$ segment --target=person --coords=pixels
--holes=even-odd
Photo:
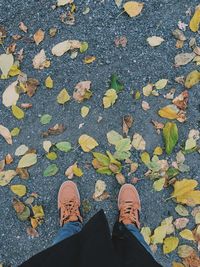
[[[75,183],[71,181],[66,181],[61,186],[58,195],[58,208],[60,212],[60,228],[53,242],[52,246],[34,256],[22,264],[21,267],[97,267],[162,267],[154,258],[150,249],[139,230],[140,224],[139,214],[141,210],[141,205],[139,195],[135,187],[130,184],[124,184],[119,191],[118,200],[119,217],[114,226],[113,232],[111,237],[107,220],[102,209],[96,214],[83,227],[83,219],[80,213],[80,206],[81,204],[79,191]]]

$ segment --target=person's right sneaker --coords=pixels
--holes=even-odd
[[[119,222],[123,222],[125,224],[134,224],[138,227],[136,228],[140,228],[139,215],[139,213],[141,209],[141,205],[139,195],[136,189],[133,185],[129,184],[124,184],[121,188],[119,192],[118,199],[118,206],[120,214],[119,215]]]

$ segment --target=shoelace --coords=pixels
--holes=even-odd
[[[131,220],[132,223],[136,223],[137,221],[137,219],[136,214],[138,210],[137,209],[133,204],[132,202],[126,202],[122,205],[120,213],[120,217],[121,221],[128,219]]]
[[[79,219],[81,220],[81,218],[78,207],[78,202],[74,199],[69,199],[71,200],[67,200],[61,204],[61,220],[62,224],[68,220],[71,216],[75,216]]]

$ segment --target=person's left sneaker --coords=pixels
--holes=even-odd
[[[80,209],[80,195],[77,187],[75,183],[71,181],[65,181],[61,186],[58,195],[58,208],[60,211],[60,225],[63,226],[63,224],[70,222],[75,222],[77,221],[82,222],[82,218],[80,214],[79,207]]]

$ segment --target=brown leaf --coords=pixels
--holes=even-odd
[[[50,135],[56,135],[60,134],[64,132],[65,128],[63,124],[56,124],[55,126],[50,128],[45,132],[42,133],[42,136],[45,137],[46,137]]]
[[[123,118],[123,133],[127,135],[128,135],[128,132],[131,127],[132,127],[133,121],[133,117],[132,116],[128,114],[129,115],[125,115]]]
[[[123,46],[121,47],[126,47],[127,43],[127,38],[124,36],[120,36],[122,37],[116,37],[114,41],[116,46],[116,47]]]
[[[7,51],[7,53],[10,54],[14,53],[16,49],[16,43],[12,43],[8,46]]]
[[[196,252],[195,251],[188,257],[184,258],[183,262],[186,267],[199,267],[200,265],[200,259]]]
[[[33,228],[29,226],[28,228],[27,226],[27,230],[26,230],[28,235],[33,238],[38,237],[39,237],[39,235],[36,229]]]
[[[22,22],[20,22],[19,25],[20,30],[21,30],[26,33],[27,33],[28,29],[26,25]]]
[[[21,179],[28,179],[29,178],[29,174],[27,169],[25,168],[16,168],[16,172],[19,176]]]
[[[21,63],[24,57],[23,52],[24,54],[24,49],[23,48],[21,49],[17,52],[17,58]]]
[[[5,163],[7,164],[11,164],[13,161],[13,156],[12,158],[11,154],[7,154],[5,158]]]
[[[3,42],[6,37],[6,32],[5,28],[1,25],[0,26],[0,43],[4,43]]]
[[[172,101],[179,109],[184,110],[187,108],[188,99],[189,95],[187,90],[186,90],[183,92]]]
[[[180,29],[177,29],[172,32],[172,33],[174,37],[178,40],[182,41],[186,41],[187,38],[186,38],[184,34]]]
[[[125,176],[121,173],[117,173],[119,174],[115,174],[117,175],[115,176],[117,180],[117,182],[121,185],[125,184],[126,180],[125,182]]]
[[[33,78],[29,78],[25,84],[25,88],[28,96],[31,97],[34,95],[39,84],[39,81],[38,80]]]
[[[45,66],[46,68],[46,57],[44,49],[43,49],[34,57],[33,61],[33,65],[35,69],[44,69]]]
[[[43,30],[39,29],[34,35],[33,37],[36,44],[38,45],[44,40],[45,32]]]
[[[90,90],[91,85],[91,81],[82,81],[78,83],[75,87],[74,94],[73,92],[73,97],[76,101],[81,102],[85,99],[86,99],[90,98],[91,94],[92,94]]]
[[[139,178],[135,177],[134,176],[131,180],[132,185],[133,184],[137,184],[139,180]]]
[[[164,128],[164,124],[153,120],[151,121],[156,129],[163,129]]]
[[[20,40],[22,37],[21,35],[16,34],[11,37],[16,41]]]
[[[22,202],[15,198],[14,200],[13,198],[13,204],[12,202],[13,207],[18,214],[19,212],[19,214],[23,212],[25,208],[25,206]]]
[[[30,103],[21,103],[20,106],[21,108],[28,109],[32,107],[32,104]]]
[[[75,23],[75,15],[69,11],[69,12],[61,14],[60,17],[60,18],[62,22],[63,23],[67,25],[74,25]]]

